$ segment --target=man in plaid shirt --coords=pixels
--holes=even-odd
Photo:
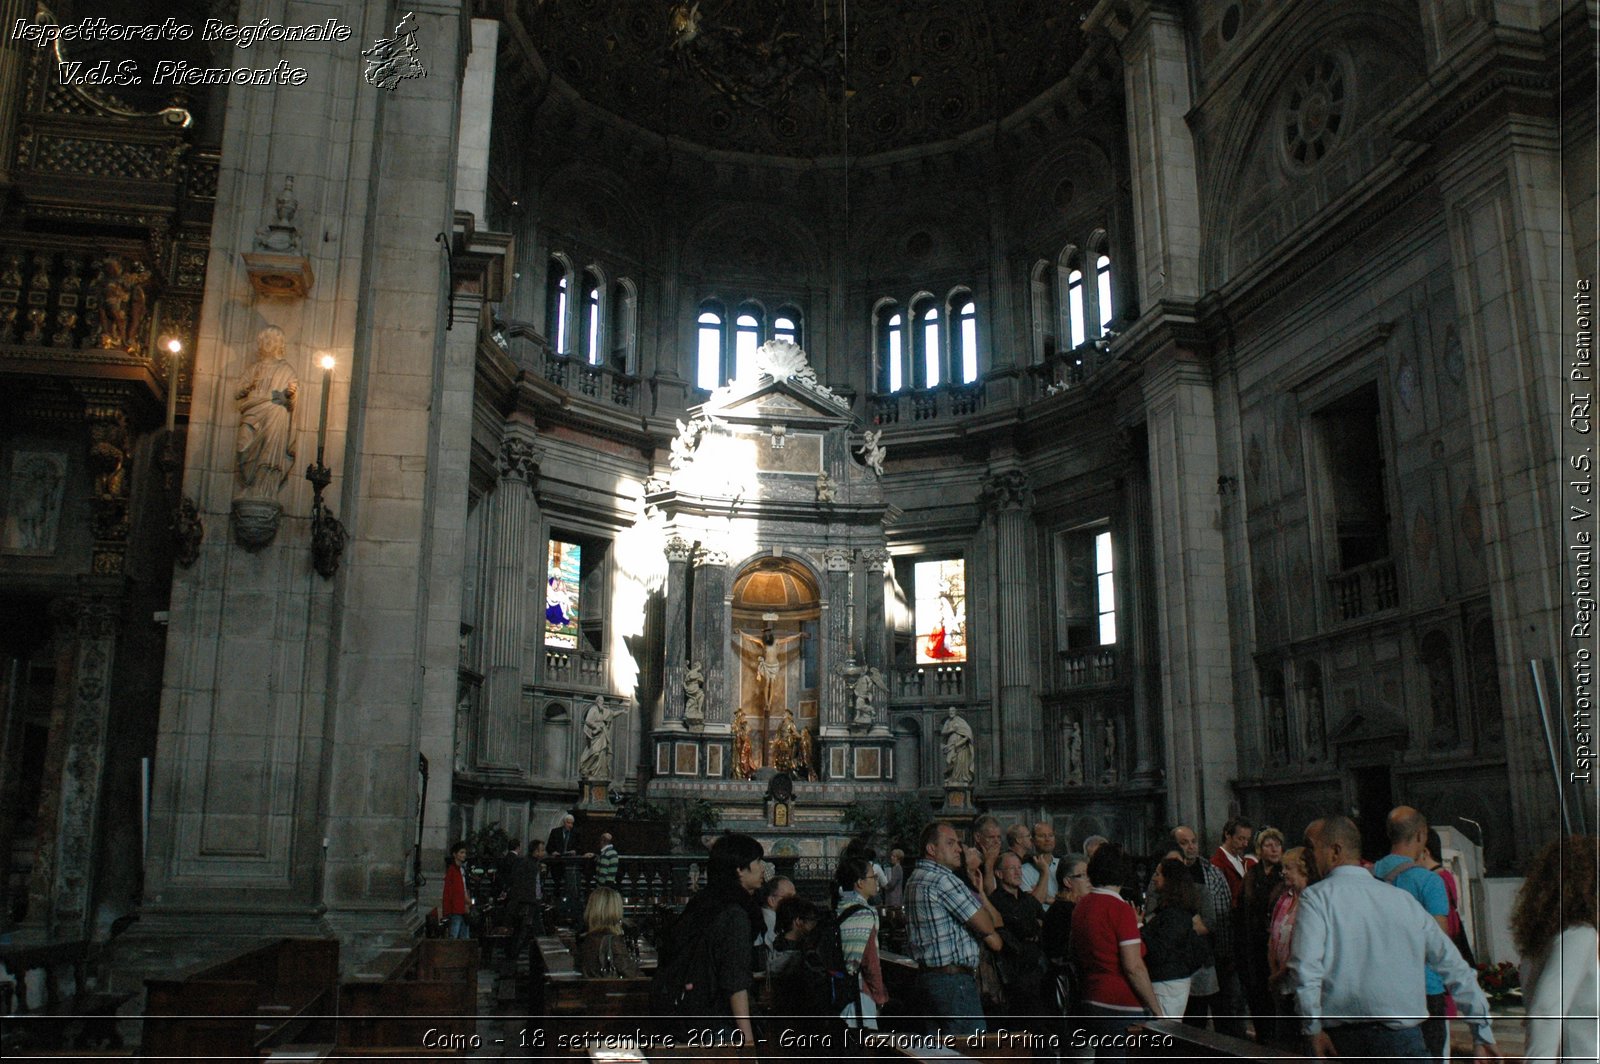
[[[1247,1035],[1239,1003],[1234,1000],[1229,987],[1235,986],[1232,915],[1233,895],[1222,872],[1207,861],[1201,860],[1197,833],[1188,825],[1179,825],[1171,831],[1172,840],[1201,890],[1201,918],[1208,930],[1208,939],[1215,962],[1192,976],[1190,1000],[1184,1016],[1185,1023],[1203,1028],[1209,1015],[1217,1032],[1242,1038]]]
[[[1003,946],[992,921],[972,887],[961,878],[962,848],[955,830],[946,823],[934,823],[921,836],[921,855],[904,889],[911,957],[919,963],[918,984],[928,1003],[928,1033],[957,1035],[983,1033],[986,1027],[976,980],[981,943],[996,952]]]

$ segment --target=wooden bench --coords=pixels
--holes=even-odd
[[[174,977],[147,979],[142,1054],[148,1056],[208,1058],[257,1056],[264,1050],[304,1036],[311,1040],[324,1033],[334,1009],[338,974],[338,943],[336,939],[284,938],[241,952],[220,963],[197,967]]]
[[[338,991],[338,1017],[334,1040],[340,1053],[372,1050],[375,1055],[405,1046],[415,1052],[423,1046],[425,1034],[469,1039],[476,1031],[479,943],[470,940],[424,939],[411,948],[387,951],[367,971],[340,984]]]

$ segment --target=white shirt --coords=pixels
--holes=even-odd
[[[1528,1060],[1595,1061],[1597,1057],[1597,1007],[1600,1003],[1600,962],[1597,958],[1600,936],[1594,926],[1575,924],[1562,931],[1542,953],[1523,960],[1521,981],[1527,996],[1527,1039],[1524,1057]]]
[[[1493,1044],[1486,998],[1474,974],[1436,921],[1412,896],[1378,879],[1360,865],[1342,865],[1301,893],[1292,942],[1289,975],[1306,1035],[1345,1023],[1377,1021],[1392,1029],[1414,1027],[1428,1017],[1422,964],[1435,968],[1454,997],[1458,1008],[1478,1041]]]
[[[1032,861],[1024,862],[1022,870],[1021,887],[1021,892],[1025,894],[1031,894],[1040,880],[1040,873]],[[1053,901],[1057,884],[1056,878],[1060,861],[1060,857],[1052,857],[1047,874],[1049,883],[1051,887],[1050,899]],[[1044,910],[1048,911],[1051,901],[1045,901],[1040,903]]]

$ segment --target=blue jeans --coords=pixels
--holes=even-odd
[[[1092,1052],[1095,1060],[1124,1060],[1127,1055],[1127,1043],[1124,1037],[1129,1027],[1150,1017],[1148,1010],[1122,1010],[1108,1008],[1086,1002],[1079,1006],[1078,1020],[1084,1033],[1097,1041]]]
[[[952,973],[921,972],[918,979],[919,986],[925,996],[928,1010],[927,1029],[930,1034],[965,1035],[984,1033],[987,1029],[975,976],[966,974]]]
[[[470,939],[470,931],[466,915],[462,914],[451,914],[448,919],[446,937],[450,939]]]
[[[1419,1027],[1389,1028],[1379,1024],[1364,1024],[1325,1027],[1340,1057],[1382,1059],[1425,1059],[1429,1056]]]

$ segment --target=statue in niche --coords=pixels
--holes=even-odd
[[[875,709],[873,701],[875,691],[885,696],[889,696],[889,688],[880,669],[870,666],[854,679],[852,686],[853,704],[852,726],[870,726],[875,720]]]
[[[139,346],[139,335],[147,310],[146,285],[152,275],[141,262],[125,263],[119,254],[106,255],[102,265],[99,292],[100,339],[99,346],[104,349],[123,349],[135,352]]]
[[[864,435],[863,446],[860,453],[863,463],[877,475],[882,477],[883,471],[882,464],[886,456],[886,450],[881,443],[883,430],[867,430]]]
[[[736,714],[734,725],[734,777],[742,779],[750,779],[755,771],[749,716],[742,707]]]
[[[295,458],[292,424],[298,381],[295,373],[283,356],[286,344],[284,331],[276,326],[267,326],[257,336],[257,359],[244,383],[235,396],[241,418],[236,439],[235,499],[274,501],[294,466]]]
[[[1113,783],[1116,778],[1116,749],[1117,743],[1115,722],[1108,716],[1102,722],[1103,766],[1101,777],[1101,784]]]
[[[956,707],[951,706],[940,730],[945,758],[945,786],[950,787],[967,787],[973,784],[975,767],[974,738],[971,726],[958,713]]]
[[[1082,785],[1084,780],[1082,737],[1082,726],[1076,719],[1069,723],[1066,732],[1066,785]]]
[[[580,780],[609,780],[612,773],[612,727],[614,719],[627,711],[626,703],[608,706],[603,696],[597,696],[585,716],[583,730],[584,746],[579,760]]]
[[[682,681],[682,688],[685,698],[683,718],[685,725],[698,726],[704,724],[704,701],[705,697],[703,663],[696,660],[688,666]]]
[[[826,472],[818,473],[816,484],[816,501],[820,503],[837,503],[837,487],[833,481]]]
[[[1287,751],[1287,722],[1286,707],[1283,699],[1274,695],[1265,697],[1269,754],[1282,757]]]
[[[13,451],[9,488],[9,512],[0,548],[9,553],[48,555],[55,552],[67,476],[68,457],[62,453]]]
[[[1323,701],[1320,685],[1308,685],[1305,691],[1306,721],[1305,734],[1307,751],[1306,756],[1308,761],[1318,761],[1323,753],[1325,728]]]

